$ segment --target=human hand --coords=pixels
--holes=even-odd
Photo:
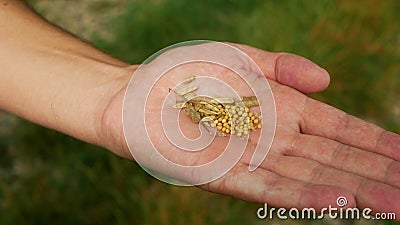
[[[400,136],[350,116],[339,110],[311,99],[302,94],[323,90],[329,84],[329,77],[326,72],[307,60],[288,54],[269,53],[246,46],[234,45],[249,55],[261,67],[263,74],[270,80],[275,98],[277,118],[277,128],[273,145],[268,155],[259,168],[252,172],[247,169],[253,152],[256,138],[259,133],[253,132],[248,147],[239,162],[221,178],[200,187],[208,190],[256,202],[267,202],[272,205],[286,207],[312,207],[319,208],[335,204],[336,197],[345,196],[349,201],[349,206],[370,207],[377,212],[399,212],[400,186]],[[8,22],[3,24],[3,32],[0,49],[6,49],[0,57],[2,62],[0,108],[31,121],[73,136],[87,142],[105,147],[117,154],[128,158],[132,158],[125,141],[121,120],[124,95],[130,76],[136,68],[132,67],[127,68],[125,63],[110,57],[47,23],[28,10],[20,1],[8,1],[3,7],[1,19]],[[200,164],[214,159],[220,153],[227,139],[218,138],[213,145],[201,152],[193,154],[179,152],[164,139],[159,139],[158,146],[159,152],[166,155],[170,160],[189,165]],[[188,67],[180,71],[182,76],[188,76],[185,72],[196,73],[200,72],[204,75],[214,75],[240,89],[241,82],[231,73],[218,67],[208,65],[204,67]],[[148,116],[157,115],[157,108],[163,100],[162,95],[155,95],[148,102],[155,106]],[[186,134],[198,134],[196,124],[184,123]],[[172,79],[160,84],[163,90],[175,86]],[[141,126],[137,128],[141,132],[135,139],[147,138]],[[154,116],[153,129],[159,128],[159,118]],[[161,130],[153,130],[148,134],[157,137]],[[174,71],[174,75],[179,78],[179,71]],[[187,117],[182,117],[183,121],[190,122]],[[15,62],[25,62],[23,66]],[[137,157],[150,157],[146,154]]]
[[[399,213],[400,185],[399,175],[400,171],[400,137],[354,117],[350,116],[339,110],[310,98],[300,92],[308,93],[322,90],[329,84],[329,77],[326,72],[309,61],[295,55],[269,53],[246,46],[234,45],[250,55],[261,68],[263,73],[270,81],[276,105],[277,124],[275,138],[268,155],[259,168],[250,173],[248,167],[258,139],[259,132],[253,132],[250,137],[248,146],[237,164],[221,178],[201,186],[207,190],[248,200],[285,208],[294,207],[299,208],[310,207],[320,209],[329,205],[335,206],[337,197],[343,196],[347,198],[349,208],[354,206],[371,208],[376,212],[392,212]],[[227,70],[214,65],[186,65],[177,70],[169,71],[154,87],[155,91],[150,94],[146,104],[152,106],[145,116],[152,119],[146,121],[146,127],[150,138],[159,152],[171,161],[188,166],[200,165],[212,161],[220,154],[227,143],[227,139],[218,138],[206,149],[197,153],[182,152],[173,145],[160,133],[162,129],[160,115],[162,104],[169,88],[173,87],[189,74],[213,75],[213,77],[223,80],[242,93],[249,93],[240,77]],[[104,115],[104,127],[108,136],[113,138],[114,151],[121,155],[131,157],[125,145],[120,117],[124,94],[122,89],[113,99]],[[198,127],[185,116],[180,116],[183,133],[192,138],[199,135]],[[144,129],[139,127],[136,137],[139,141],[146,139]],[[151,154],[140,156],[151,162]],[[161,172],[170,173],[159,168]],[[124,154],[119,150],[125,149]]]

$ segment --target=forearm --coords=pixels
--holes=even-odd
[[[0,1],[0,88],[1,92],[0,99],[0,108],[36,123],[68,134],[87,142],[107,147],[103,136],[102,123],[103,114],[112,97],[124,88],[131,73],[128,65],[105,54],[63,31],[49,24],[36,15],[18,1]]]

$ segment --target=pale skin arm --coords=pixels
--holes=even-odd
[[[110,143],[103,138],[102,116],[105,109],[114,95],[126,85],[135,67],[106,55],[87,44],[48,23],[37,16],[20,1],[0,1],[0,46],[1,50],[0,57],[1,67],[0,80],[0,108],[4,109],[38,124],[60,131],[91,143],[112,149],[115,143]]]
[[[349,204],[364,207],[370,207],[377,211],[395,211],[399,216],[400,202],[400,136],[348,115],[341,111],[307,97],[299,92],[308,93],[323,90],[329,83],[329,75],[323,69],[303,58],[289,54],[279,54],[266,52],[243,45],[236,45],[250,55],[260,66],[267,77],[279,83],[272,82],[277,104],[278,122],[277,133],[273,147],[264,164],[253,173],[249,173],[246,166],[249,159],[246,154],[238,165],[220,180],[204,186],[208,190],[252,201],[267,202],[273,205],[285,207],[313,207],[320,208],[330,204],[340,195],[348,196]],[[46,22],[33,13],[20,2],[0,0],[0,108],[36,123],[62,132],[95,145],[101,146],[122,157],[133,159],[125,143],[122,129],[122,107],[124,91],[136,67],[111,57]],[[298,175],[299,168],[302,168],[302,173]]]

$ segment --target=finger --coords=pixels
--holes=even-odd
[[[235,46],[250,56],[259,66],[265,75],[269,78],[277,81],[282,84],[292,87],[304,93],[313,93],[321,91],[327,88],[330,81],[330,77],[328,72],[311,61],[303,57],[288,53],[274,53],[265,51],[245,45],[229,43],[231,45]]]
[[[369,152],[322,137],[309,135],[299,134],[294,138],[290,148],[283,152],[284,155],[295,156],[310,159],[331,167],[358,175],[364,177],[391,185],[400,188],[400,162],[394,160],[374,153]]]
[[[242,164],[238,165],[221,179],[218,180],[208,185],[207,189],[211,191],[226,194],[244,199],[250,201],[266,203],[276,207],[282,207],[289,208],[293,207],[298,208],[302,208],[311,207],[319,210],[335,203],[338,196],[346,196],[349,200],[349,205],[354,206],[355,202],[353,196],[347,191],[340,188],[330,186],[311,184],[297,181],[280,176],[272,172],[264,170],[260,168],[252,172],[248,172],[248,165]]]
[[[302,182],[324,185],[330,185],[342,188],[349,191],[356,199],[358,207],[363,208],[367,207],[372,209],[376,212],[395,212],[396,214],[400,213],[400,190],[391,186],[371,180],[349,173],[325,166],[315,161],[298,157],[284,156],[275,156],[274,160],[268,160],[274,164],[266,164],[267,169],[269,169],[280,176],[298,180]]]
[[[362,120],[356,117],[349,115],[342,111],[326,104],[317,101],[310,98],[307,98],[302,114],[302,120],[300,125],[302,133],[320,136],[335,140],[344,144],[350,145],[358,148],[383,155],[391,158],[400,161],[400,135],[387,131],[377,126]]]
[[[386,185],[373,181],[369,180],[365,180],[359,187],[356,194],[355,194],[357,202],[358,207],[363,208],[371,208],[374,212],[389,213],[395,213],[395,220],[400,221],[399,215],[400,215],[400,193],[399,189],[396,189],[390,186]]]

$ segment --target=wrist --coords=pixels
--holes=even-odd
[[[115,72],[116,76],[110,83],[103,102],[98,106],[96,115],[98,116],[95,120],[97,132],[97,142],[95,144],[107,149],[116,154],[124,158],[133,159],[126,143],[123,131],[123,119],[122,121],[123,103],[126,89],[131,77],[134,73],[138,66],[137,65],[133,65],[122,68],[116,68]]]

